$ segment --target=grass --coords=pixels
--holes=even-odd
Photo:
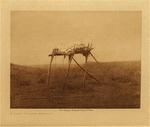
[[[83,84],[83,73],[78,67],[74,66],[71,67],[71,72],[65,88],[64,90],[62,89],[64,81],[65,73],[67,70],[65,67],[57,66],[52,70],[53,72],[51,83],[50,85],[47,84],[47,80],[48,74],[47,76],[48,65],[30,66],[23,66],[19,65],[11,64],[11,108],[140,108],[140,76],[141,78],[140,61],[131,61],[129,62],[106,62],[97,64],[92,62],[87,64],[83,66],[98,79],[100,83],[95,82],[94,80],[87,76],[85,87],[84,89]]]

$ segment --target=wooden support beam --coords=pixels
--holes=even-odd
[[[87,73],[84,71],[83,84],[84,89],[85,88],[85,84],[86,76]],[[88,57],[89,56],[85,56],[85,65],[87,63]]]
[[[48,72],[48,87],[50,85],[51,73],[52,62],[54,57],[55,56],[51,56],[49,67]]]
[[[85,72],[92,78],[99,83],[99,81],[91,74],[82,67],[80,65],[74,58],[73,56],[72,58],[76,64],[77,64],[79,68]]]
[[[97,63],[99,63],[92,53],[90,51],[90,54],[92,57],[96,62]]]
[[[63,85],[63,89],[65,89],[67,82],[67,80],[69,76],[70,68],[72,59],[73,58],[69,56],[68,62],[68,66],[67,73],[65,77],[65,80]]]

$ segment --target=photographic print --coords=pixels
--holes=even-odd
[[[70,108],[75,109],[111,109],[140,108],[141,88],[141,47],[142,15],[141,11],[21,11],[11,11],[11,48],[10,81],[10,108],[40,108],[59,109],[63,108],[68,109]]]

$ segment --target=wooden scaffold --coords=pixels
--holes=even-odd
[[[85,58],[85,63],[89,62],[88,61],[88,57],[90,56],[98,63],[97,59],[94,56],[91,52],[91,50],[95,49],[92,46],[92,44],[88,44],[87,46],[83,44],[78,44],[80,45],[75,45],[72,47],[65,50],[66,51],[61,51],[61,50],[57,48],[53,49],[51,54],[49,54],[49,57],[51,57],[48,71],[48,84],[50,87],[51,75],[52,64],[54,57],[59,56],[63,56],[65,60],[66,57],[68,57],[68,65],[67,72],[65,76],[65,80],[63,84],[63,88],[64,90],[67,83],[67,80],[69,76],[71,63],[72,61],[73,60],[80,69],[84,72],[83,79],[83,87],[85,87],[85,83],[86,77],[87,75],[93,79],[98,83],[100,82],[91,74],[84,68],[78,63],[74,57],[74,55],[78,54],[82,54]]]

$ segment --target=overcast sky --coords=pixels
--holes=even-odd
[[[50,53],[52,49],[57,47],[62,49],[66,49],[75,43],[93,43],[94,48],[93,53],[99,61],[119,61],[140,60],[141,52],[141,12],[121,11],[60,11],[13,11],[11,14],[11,62],[17,64],[23,64],[27,65],[32,64],[48,64],[49,62],[48,54]],[[77,60],[81,62],[84,58],[78,54]],[[62,63],[62,58],[58,57],[56,63]]]

